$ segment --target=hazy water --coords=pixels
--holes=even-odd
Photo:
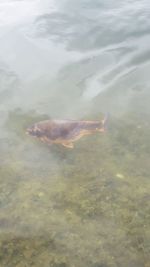
[[[13,267],[41,266],[52,267],[150,267],[150,167],[149,161],[150,153],[150,85],[149,81],[150,65],[150,4],[148,0],[104,0],[29,0],[0,0],[0,153],[0,266]],[[25,135],[25,129],[30,123],[47,118],[98,119],[108,111],[110,115],[107,134],[101,136],[97,135],[84,138],[77,142],[73,150],[68,150],[60,146],[54,146],[50,148]]]

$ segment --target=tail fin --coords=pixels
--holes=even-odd
[[[108,125],[109,113],[106,113],[103,120],[102,121],[104,131],[107,131],[108,127]]]

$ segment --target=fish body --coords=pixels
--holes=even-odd
[[[32,135],[30,136],[36,137],[42,141],[49,144],[61,144],[66,147],[71,148],[73,148],[73,142],[74,142],[81,138],[82,136],[92,134],[98,132],[104,132],[105,130],[105,119],[101,121],[88,121],[68,120],[47,120],[36,123],[27,129],[27,134]]]

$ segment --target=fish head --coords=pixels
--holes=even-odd
[[[40,138],[43,134],[41,130],[38,126],[37,124],[35,124],[31,125],[31,126],[27,128],[26,133],[26,134],[30,135],[34,137]]]

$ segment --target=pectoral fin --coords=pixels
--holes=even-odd
[[[72,142],[68,143],[70,142],[66,142],[61,144],[64,145],[62,146],[69,148],[74,148],[74,144]]]

